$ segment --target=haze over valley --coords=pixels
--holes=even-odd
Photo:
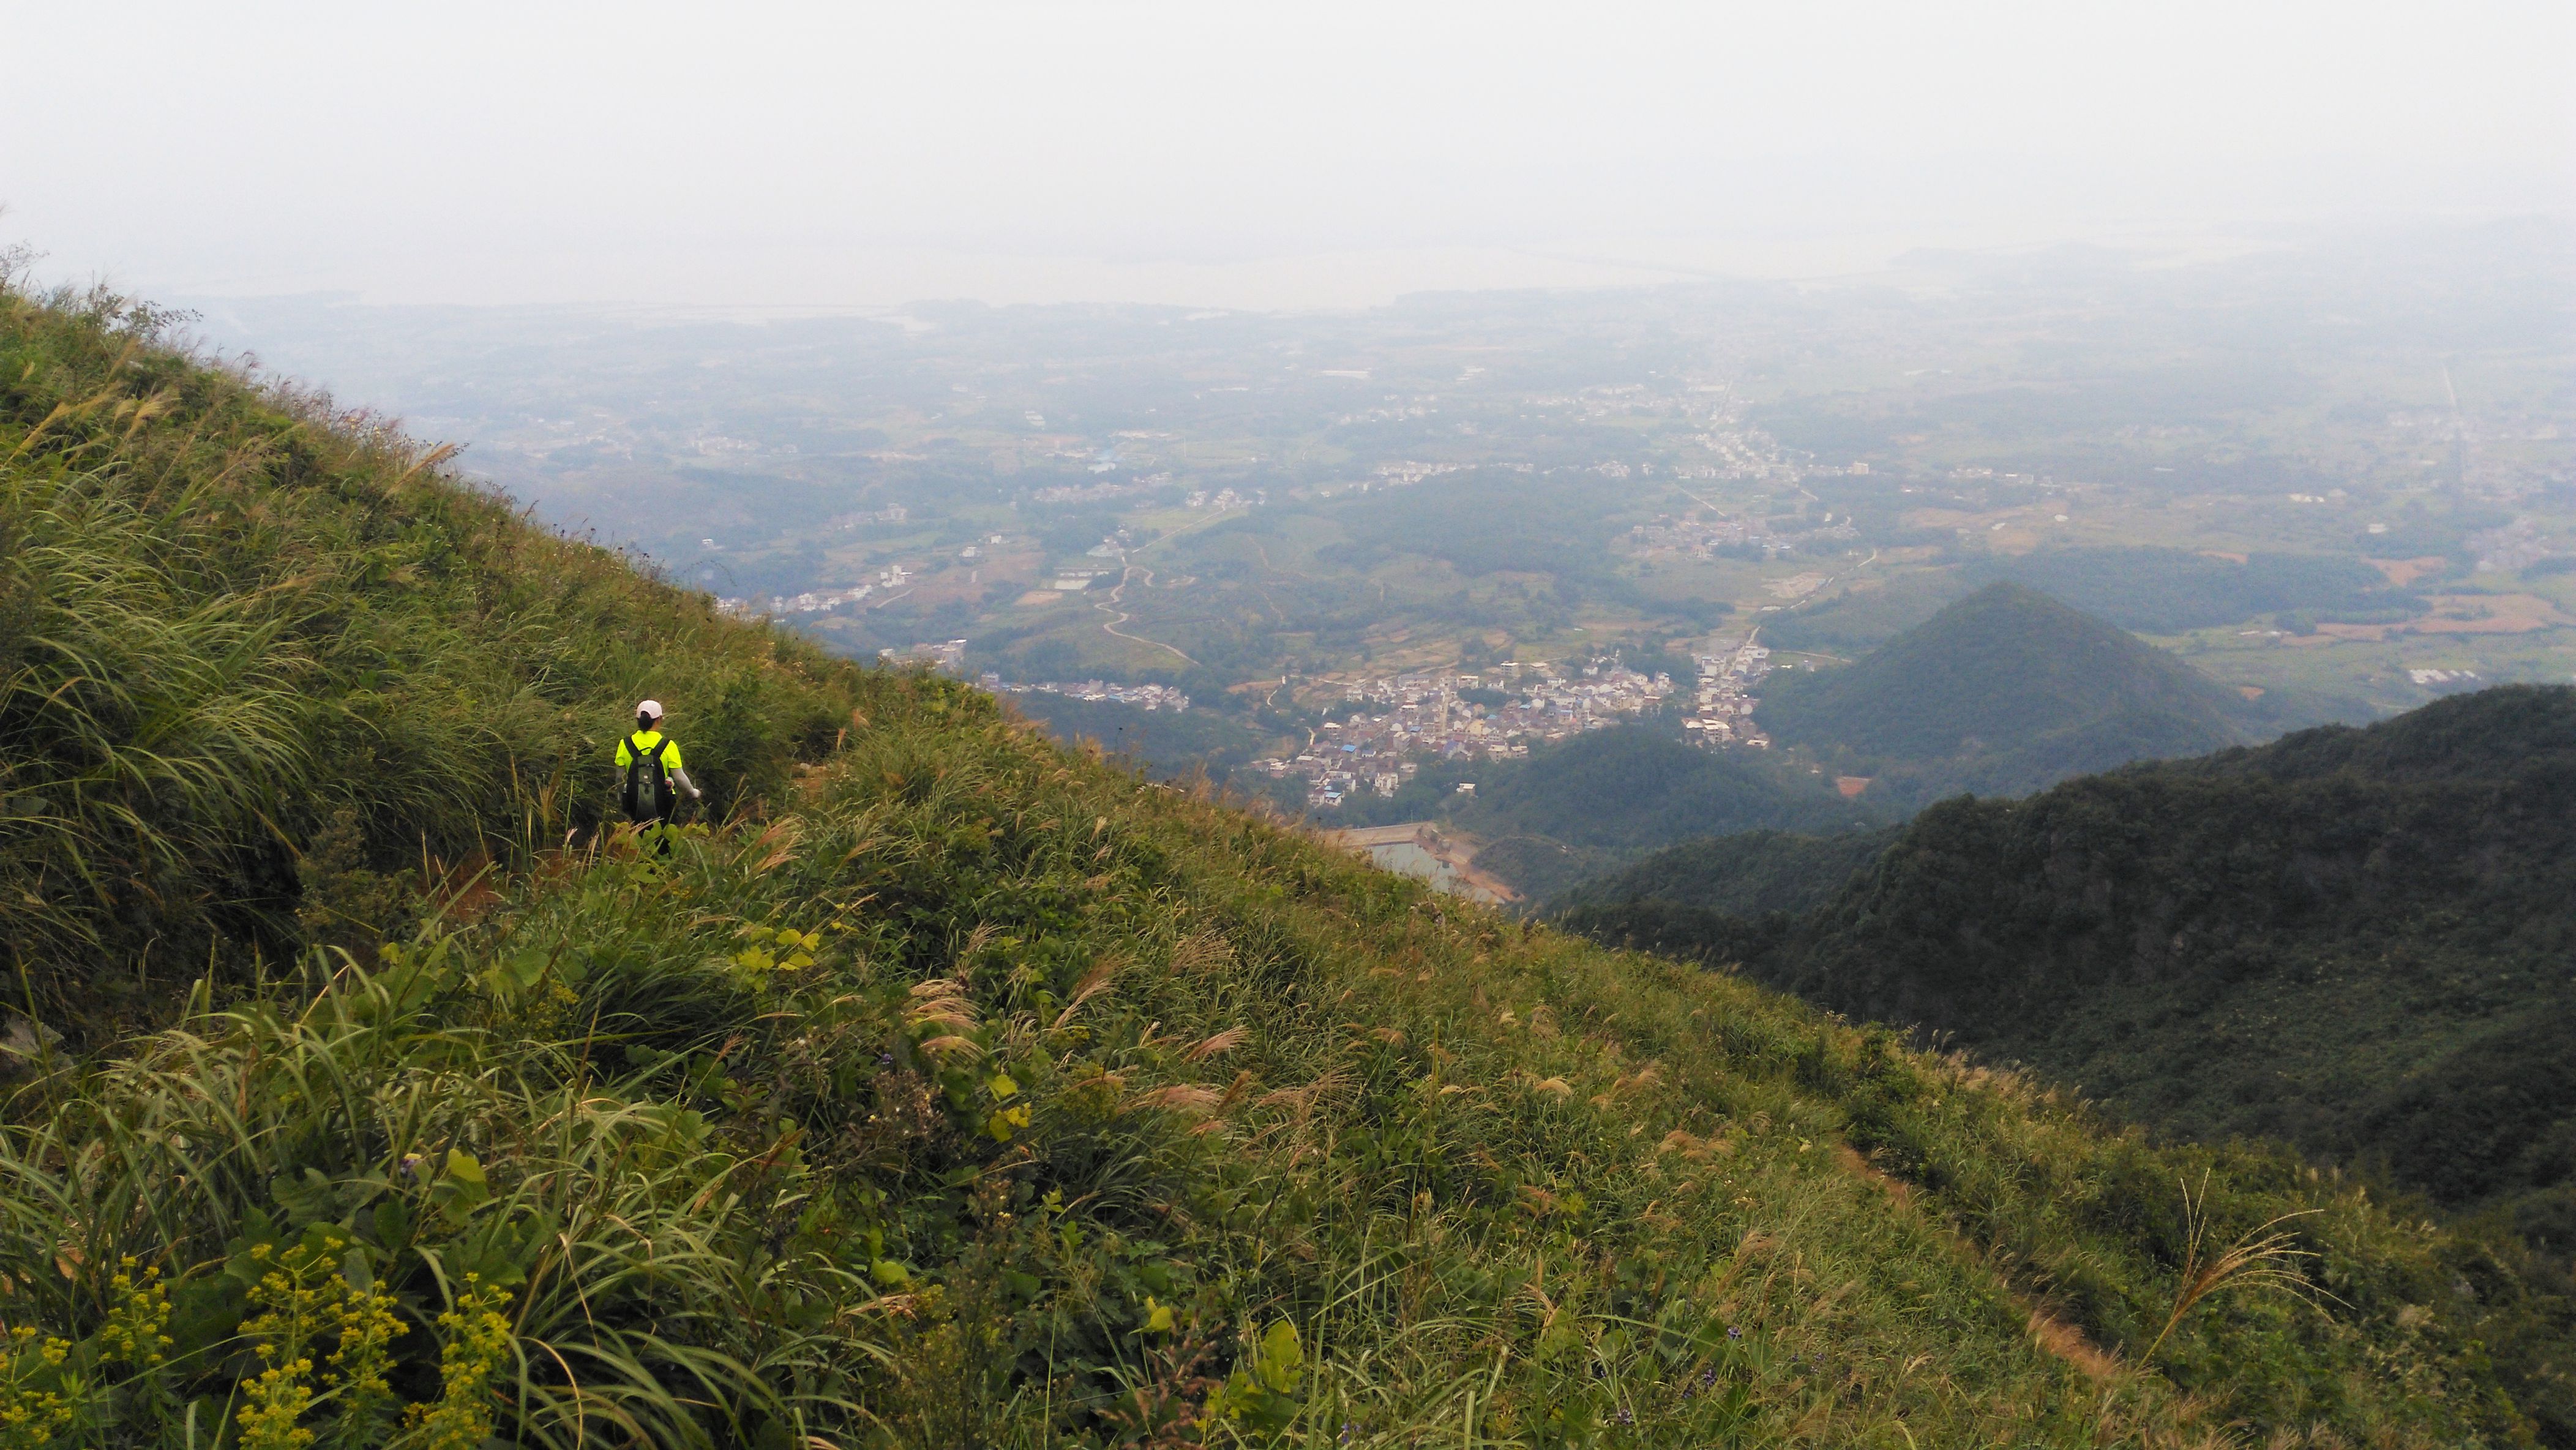
[[[2532,220],[2327,239],[2206,262],[2077,246],[1994,254],[1915,253],[1832,284],[1698,283],[1572,292],[1430,294],[1345,314],[921,304],[870,317],[749,318],[633,310],[390,308],[325,297],[202,302],[200,328],[465,446],[461,464],[554,522],[639,551],[673,576],[856,657],[919,657],[1024,699],[1051,692],[1219,722],[1192,750],[1140,747],[1163,770],[1201,759],[1240,786],[1326,819],[1406,790],[1427,767],[1447,788],[1589,730],[1625,724],[1854,783],[1914,769],[1801,713],[1782,740],[1763,696],[1840,669],[1991,581],[2009,581],[2131,632],[2209,682],[2239,722],[2135,743],[2137,754],[2172,754],[2330,720],[2365,721],[2477,683],[2571,678],[2576,441],[2567,434],[2569,234]],[[1974,672],[1942,659],[1880,708],[1920,716],[1918,691]],[[2068,757],[2067,770],[2127,759],[2109,746]]]

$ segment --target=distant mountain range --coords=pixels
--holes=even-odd
[[[2145,759],[2197,754],[2274,734],[2253,702],[2111,624],[2017,584],[1995,583],[1957,601],[1848,666],[1820,673],[1785,671],[1774,675],[1756,717],[1778,740],[1816,750],[1840,774],[1875,778],[1875,795],[1915,804],[1962,790],[2016,795],[2070,776]]]
[[[1565,920],[1594,936],[1721,962],[1843,1012],[1932,1030],[1990,1057],[2036,1063],[2122,1111],[2197,1138],[2274,1134],[2331,1160],[2375,1167],[2451,1208],[2505,1214],[2536,1249],[2576,1253],[2576,689],[2512,685],[2445,700],[2376,726],[2309,729],[2264,746],[2075,779],[2027,800],[1950,800],[1927,809],[1886,840],[1753,836],[1669,850],[1583,892]],[[1806,867],[1813,904],[1745,889]]]

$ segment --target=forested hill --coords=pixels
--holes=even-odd
[[[1709,911],[1686,886],[1578,911],[1584,930],[1689,954],[1744,958],[1748,973],[1846,1013],[1932,1029],[1991,1058],[2036,1063],[2119,1110],[2191,1135],[2272,1134],[2334,1161],[2370,1163],[2454,1209],[2495,1208],[2551,1251],[2576,1249],[2576,785],[2576,689],[2512,685],[2445,700],[2376,726],[2312,729],[2264,746],[2077,779],[2024,801],[1952,800],[1918,814],[1864,872],[1807,915],[1755,923]]]
[[[2016,795],[2066,777],[2142,759],[2192,755],[2253,739],[2259,729],[2242,697],[2123,631],[2018,584],[1995,583],[1957,602],[1845,668],[1818,673],[1783,672],[1774,676],[1757,718],[1780,739],[1824,753],[1837,773],[1880,778],[1875,794],[1920,802],[1960,790]]]
[[[1902,827],[1887,826],[1821,835],[1775,830],[1757,830],[1693,841],[1654,852],[1625,869],[1578,884],[1553,906],[1559,912],[1646,902],[1685,903],[1693,910],[1750,918],[1807,911],[1829,899],[1901,834]]]
[[[0,918],[13,967],[0,1169],[0,1438],[13,1447],[1353,1445],[2193,1445],[2241,1434],[2312,1445],[2511,1446],[2556,1423],[2547,1300],[2473,1235],[2416,1226],[2273,1146],[2165,1147],[2019,1077],[1917,1052],[1743,981],[1600,947],[1436,895],[1285,827],[1074,753],[958,682],[851,667],[524,523],[399,436],[193,361],[117,300],[0,291]],[[715,806],[660,859],[607,825],[605,751],[644,692],[662,697]],[[2286,1222],[2274,1275],[2205,1286],[2206,1250]]]
[[[1765,756],[1697,749],[1682,742],[1676,731],[1631,723],[1540,746],[1518,762],[1464,761],[1432,764],[1392,798],[1364,798],[1344,804],[1341,821],[1357,824],[1441,817],[1485,840],[1476,863],[1539,901],[1582,881],[1618,869],[1644,853],[1695,838],[1766,829],[1832,832],[1881,820],[1874,807],[1845,799],[1816,775]],[[1461,781],[1475,784],[1469,797],[1455,793]]]

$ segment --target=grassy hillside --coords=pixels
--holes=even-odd
[[[1770,686],[1757,716],[1780,740],[1819,749],[1844,773],[1883,777],[1880,793],[1920,800],[1963,789],[1986,793],[2018,793],[2073,775],[2141,759],[2195,754],[2246,740],[2244,700],[2123,631],[2026,588],[1998,582],[1960,600],[1848,667],[1821,674],[1783,673]]]
[[[2263,747],[2070,782],[2024,802],[1951,801],[1918,815],[1868,869],[1803,918],[1753,922],[1728,914],[1724,897],[1681,890],[1579,907],[1573,921],[1602,936],[1746,965],[1752,974],[1844,1012],[1930,1028],[1985,1055],[2037,1064],[2125,1114],[2201,1139],[2260,1134],[2292,1141],[2324,1160],[2369,1167],[2458,1213],[2484,1215],[2559,1262],[2576,1252],[2576,1003],[2566,966],[2576,924],[2576,690],[2508,686],[2443,701],[2378,726],[2307,731]]]
[[[2525,1195],[2537,1229],[2576,1225],[2576,1104],[2557,1079],[2576,1053],[2576,998],[2564,968],[2576,934],[2576,689],[2512,686],[2446,700],[2380,726],[2307,732],[2264,748],[2071,783],[2025,804],[1946,804],[1909,827],[1870,874],[1827,906],[1792,981],[1851,1011],[1945,1027],[1982,1046],[2071,1071],[2107,1100],[2204,1135],[2263,1132],[2343,1157],[2384,1156],[2393,1174],[2455,1207]]]
[[[775,753],[706,751],[709,783],[732,766],[739,809],[658,863],[583,825],[596,800],[573,746],[623,713],[632,610],[560,616],[518,647],[597,670],[560,701],[543,672],[516,687],[564,762],[452,817],[452,849],[493,851],[493,870],[465,882],[363,855],[370,894],[335,887],[347,929],[409,921],[382,952],[295,946],[310,920],[281,902],[234,913],[211,872],[197,897],[135,898],[213,944],[181,995],[101,1008],[121,971],[154,988],[175,966],[80,945],[132,927],[81,897],[58,911],[69,946],[19,945],[37,1007],[162,1021],[107,1044],[27,1042],[0,1130],[0,1433],[10,1445],[1557,1445],[2210,1445],[2238,1435],[2313,1445],[2507,1445],[2531,1434],[2486,1350],[2529,1299],[2511,1267],[2273,1149],[2163,1149],[2019,1078],[1916,1052],[1741,981],[1594,946],[1449,900],[1248,814],[1074,754],[954,682],[833,666],[532,533],[387,441],[381,454],[157,349],[117,314],[9,299],[8,343],[111,378],[134,365],[234,412],[131,409],[73,460],[11,438],[0,473],[159,497],[162,450],[245,421],[313,441],[295,469],[238,466],[117,536],[122,568],[166,591],[132,628],[235,598],[199,521],[234,518],[329,580],[345,613],[445,622],[464,660],[502,617],[487,601],[547,596],[572,569],[684,622],[694,657],[747,678],[730,727]],[[476,552],[412,576],[328,566],[340,538],[398,510],[477,521]],[[303,744],[290,711],[259,800],[307,819],[383,780]],[[278,628],[298,701],[356,690],[323,631]],[[65,689],[13,696],[12,741],[72,738],[99,707]],[[2189,1303],[2209,1248],[2279,1232],[2273,1271]],[[129,817],[219,848],[242,839],[141,792]],[[129,695],[164,698],[186,652],[119,677]]]
[[[719,621],[706,597],[654,585],[612,553],[525,527],[506,502],[454,484],[428,454],[369,418],[337,416],[325,400],[260,389],[149,344],[150,314],[104,299],[50,306],[0,287],[0,803],[0,952],[40,1016],[71,1025],[116,1020],[171,979],[280,961],[311,940],[354,940],[398,925],[382,874],[505,855],[592,825],[612,806],[616,783],[599,765],[639,697],[659,696],[710,792],[711,817],[783,787],[793,760],[826,751],[847,718],[849,676],[807,644]]]

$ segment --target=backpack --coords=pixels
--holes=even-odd
[[[674,810],[676,801],[670,774],[664,759],[672,743],[668,736],[649,748],[641,744],[640,732],[626,741],[630,754],[623,795],[623,806],[630,818],[637,820],[667,820]]]

